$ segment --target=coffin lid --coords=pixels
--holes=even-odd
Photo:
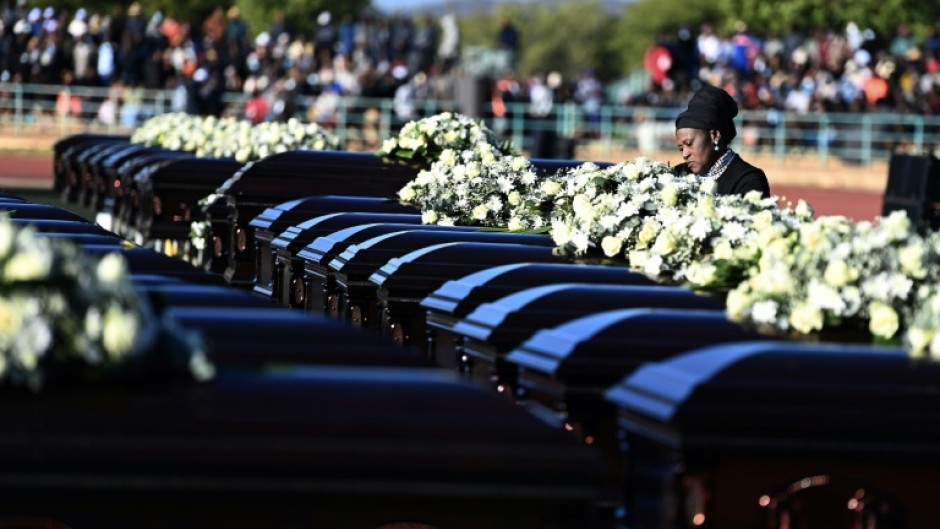
[[[107,230],[96,224],[91,223],[84,219],[80,220],[60,220],[19,218],[14,217],[10,219],[13,223],[26,225],[30,225],[39,232],[50,233],[82,233],[91,234],[114,235],[114,233]]]
[[[93,133],[80,133],[70,135],[58,140],[53,143],[53,149],[54,155],[58,156],[63,151],[78,144],[86,142],[118,141],[129,142],[131,136],[127,135],[101,134]]]
[[[333,233],[339,230],[364,224],[387,223],[396,223],[407,218],[404,214],[392,213],[347,211],[314,217],[294,226],[289,227],[278,235],[272,242],[272,247],[287,250],[292,255],[319,237]]]
[[[300,198],[288,201],[266,209],[250,221],[249,225],[258,229],[264,229],[277,233],[309,219],[328,213],[353,211],[364,212],[405,213],[417,213],[413,207],[405,206],[392,199],[367,196],[333,195],[321,195]]]
[[[298,252],[298,256],[306,261],[325,265],[325,261],[332,259],[348,246],[382,234],[411,229],[421,225],[421,215],[403,215],[399,221],[392,223],[374,223],[351,226],[319,237],[310,242],[305,248]]]
[[[199,332],[210,360],[217,364],[256,367],[295,364],[321,365],[430,366],[430,360],[411,349],[399,347],[377,333],[367,331],[346,322],[319,315],[311,315],[281,307],[265,307],[171,306],[164,309],[165,317],[171,318],[185,328]]]
[[[683,352],[718,343],[759,339],[758,335],[729,320],[724,312],[703,310],[634,308],[605,311],[573,319],[555,327],[539,330],[506,357],[507,361],[529,371],[537,372],[573,385],[588,386],[598,390],[608,387],[644,362],[661,360]]]
[[[454,325],[453,332],[502,347],[513,348],[538,330],[548,326],[554,326],[578,317],[597,312],[616,309],[657,307],[670,308],[693,308],[711,310],[724,310],[724,303],[718,298],[697,294],[690,290],[674,287],[634,285],[561,283],[529,288],[488,303],[481,304],[471,313]]]
[[[113,391],[77,391],[23,396],[0,401],[7,439],[28,439],[21,443],[8,443],[0,458],[9,472],[22,472],[36,482],[87,484],[84,489],[108,483],[109,490],[132,484],[137,490],[160,492],[177,489],[182,478],[197,476],[203,479],[186,482],[191,493],[241,491],[247,482],[267,493],[336,494],[393,497],[460,497],[487,500],[518,499],[586,501],[596,496],[603,463],[596,452],[577,443],[572,436],[549,427],[498,395],[459,380],[455,374],[434,369],[343,367],[318,366],[273,373],[221,369],[211,385],[163,385],[124,389],[116,399]]]
[[[535,158],[530,160],[538,173],[544,175],[551,175],[556,173],[560,170],[568,169],[580,166],[588,162],[581,160],[558,159],[550,158]],[[614,164],[608,162],[594,161],[590,161],[600,168],[607,167]]]
[[[182,188],[207,189],[211,191],[215,189],[223,182],[234,174],[242,165],[233,159],[215,158],[194,158],[190,159],[173,160],[152,172],[150,176],[152,186],[155,190],[165,187]]]
[[[640,435],[649,436],[672,445],[751,448],[757,450],[777,450],[779,454],[827,449],[842,454],[856,451],[893,458],[930,456],[935,462],[940,455],[940,363],[926,359],[914,359],[900,349],[851,344],[782,342],[747,342],[706,347],[661,362],[645,365],[607,391],[606,398],[621,409],[621,427]]]
[[[448,231],[415,229],[406,231],[394,232],[378,236],[350,246],[328,264],[330,268],[348,274],[363,274],[363,281],[371,274],[390,259],[424,247],[447,242],[488,242],[525,244],[537,246],[554,247],[551,238],[540,235],[526,235],[487,231]]]
[[[204,284],[227,285],[223,277],[215,274],[211,274],[196,268],[190,264],[179,259],[175,259],[146,248],[135,247],[122,249],[118,251],[126,260],[130,274],[156,274],[173,276],[193,283]],[[82,247],[84,252],[92,254],[103,254],[117,251],[114,246],[98,245],[87,245]]]
[[[550,261],[559,261],[561,257],[554,255],[551,247],[517,244],[505,244],[493,242],[451,242],[429,246],[391,259],[368,278],[391,296],[422,299],[448,279],[464,276],[478,270],[507,263]]]
[[[651,285],[656,284],[645,275],[634,273],[625,267],[589,265],[564,263],[514,263],[485,269],[454,280],[448,281],[425,298],[420,305],[432,311],[458,317],[463,317],[482,303],[492,301],[520,290],[524,288],[562,282],[626,284],[640,284]]]
[[[0,203],[0,211],[4,211],[12,219],[27,219],[68,221],[86,223],[90,222],[86,218],[65,209],[49,205],[43,204],[16,202],[18,203]]]
[[[299,195],[357,194],[363,196],[391,197],[418,174],[416,170],[400,164],[386,164],[373,154],[342,151],[310,151],[296,150],[277,154],[248,163],[221,188],[221,192],[255,203],[274,204]]]
[[[158,313],[167,307],[225,307],[256,308],[278,308],[271,300],[249,294],[243,290],[228,286],[208,285],[199,285],[179,282],[163,283],[147,283],[141,284],[135,281],[134,288],[140,293],[147,296]]]

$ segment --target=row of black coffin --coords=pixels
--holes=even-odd
[[[228,224],[226,278],[239,285],[249,273],[256,293],[314,313],[330,313],[382,331],[402,343],[411,344],[437,363],[485,382],[522,403],[527,410],[594,447],[605,467],[593,504],[603,521],[606,507],[619,507],[618,520],[632,527],[711,526],[771,526],[783,519],[810,521],[837,518],[918,527],[936,522],[923,491],[936,461],[936,428],[929,424],[936,372],[930,363],[909,361],[900,350],[747,341],[756,336],[723,320],[720,300],[677,289],[649,286],[649,280],[619,269],[565,265],[552,256],[547,238],[420,226],[416,214],[389,200],[317,195],[276,204],[270,201],[298,196],[293,185],[284,189],[273,180],[264,200],[258,190],[237,192],[239,181],[230,186],[227,220],[242,219]],[[220,313],[207,319],[235,338],[224,350],[256,351],[251,341],[239,338],[269,327],[277,337],[291,335],[279,328],[297,317],[278,310],[261,325],[241,325],[236,315]],[[278,354],[306,355],[312,341],[324,341],[322,328],[302,340],[277,341]],[[304,167],[283,172],[314,187],[319,175],[309,163],[320,153],[295,154]],[[323,192],[369,192],[354,172]],[[367,364],[374,363],[374,350],[371,344],[360,349]],[[682,355],[695,348],[740,341]],[[261,211],[246,223],[246,211]],[[582,524],[589,508],[576,517]],[[337,334],[341,344],[351,339]]]

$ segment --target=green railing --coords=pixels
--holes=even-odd
[[[824,168],[834,159],[867,167],[874,161],[887,160],[896,149],[911,153],[932,152],[940,146],[940,117],[897,113],[814,113],[802,115],[778,111],[742,111],[737,119],[738,135],[734,147],[744,152],[760,152],[772,155],[780,161],[795,153],[816,155]],[[67,134],[86,130],[125,131],[152,116],[185,108],[185,94],[166,90],[136,90],[0,83],[0,132],[9,131],[18,134],[35,130]],[[556,105],[549,116],[536,119],[529,114],[525,103],[509,103],[503,116],[493,117],[488,103],[479,105],[489,126],[530,153],[539,141],[549,141],[566,146],[590,142],[599,147],[602,160],[626,149],[652,156],[675,152],[674,119],[680,109],[605,105],[596,116],[586,116],[578,104]],[[356,144],[370,148],[391,135],[408,120],[446,110],[461,111],[456,101],[416,101],[411,104],[414,113],[403,115],[399,113],[393,100],[352,97],[298,97],[296,118],[317,122],[333,128],[345,145]],[[246,95],[238,93],[225,93],[222,98],[225,115],[241,117]]]

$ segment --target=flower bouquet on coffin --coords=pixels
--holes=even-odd
[[[855,223],[843,217],[822,217],[789,230],[772,230],[761,242],[757,261],[748,278],[727,294],[727,310],[730,318],[770,332],[795,336],[825,338],[832,335],[841,341],[848,336],[876,342],[899,342],[910,327],[918,310],[940,279],[940,239],[936,233],[925,238],[917,233],[904,212],[895,212],[876,223],[866,222]],[[924,340],[918,340],[921,352]]]
[[[338,139],[334,134],[314,123],[303,123],[293,118],[284,123],[268,122],[255,125],[248,121],[231,118],[200,117],[181,113],[170,113],[151,118],[135,131],[130,142],[195,153],[198,157],[233,158],[242,163],[293,150],[334,150],[340,147]]]
[[[538,177],[532,163],[522,156],[499,156],[489,144],[481,143],[472,150],[456,151],[449,149],[442,151],[440,158],[399,191],[399,197],[403,202],[415,205],[421,209],[424,223],[444,225],[475,225],[506,229],[510,231],[546,231],[545,214],[540,209],[545,203],[538,193]]]
[[[111,380],[157,373],[162,377],[178,372],[201,381],[212,376],[212,368],[201,349],[197,337],[179,329],[172,330],[172,336],[164,336],[165,326],[153,313],[146,300],[137,296],[129,281],[124,258],[118,253],[110,253],[98,258],[83,254],[78,247],[67,241],[38,236],[31,227],[20,229],[5,217],[0,217],[0,380],[8,386],[25,387],[36,390],[48,385],[60,385],[93,380]],[[159,349],[160,342],[170,339],[174,342],[171,349]]]
[[[385,140],[375,154],[387,161],[403,163],[419,169],[426,169],[440,159],[446,149],[457,153],[480,150],[480,145],[484,144],[489,146],[494,157],[498,158],[516,154],[516,149],[508,142],[499,140],[494,132],[479,121],[457,113],[445,112],[406,123],[397,136]]]

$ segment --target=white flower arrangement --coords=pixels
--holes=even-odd
[[[200,157],[233,158],[242,163],[266,157],[273,154],[294,150],[334,150],[339,148],[339,141],[334,134],[314,123],[303,123],[293,118],[285,123],[267,122],[255,125],[248,121],[231,118],[222,118],[194,116],[183,113],[168,113],[149,119],[135,131],[131,138],[131,142],[190,152]]]
[[[66,241],[38,236],[32,227],[20,228],[0,215],[0,382],[37,390],[51,381],[56,382],[78,376],[85,378],[103,378],[140,358],[157,339],[160,323],[152,313],[146,300],[138,297],[129,280],[124,258],[117,252],[106,254],[99,259],[82,253],[78,247]],[[197,378],[211,376],[211,366],[196,342],[186,336],[184,345],[175,351],[186,356],[187,366]]]
[[[812,334],[828,329],[844,327],[867,330],[876,340],[899,340],[913,322],[923,321],[916,313],[929,297],[929,289],[940,281],[940,257],[935,234],[926,240],[915,231],[905,213],[895,212],[876,223],[866,222],[854,223],[845,217],[829,216],[803,223],[791,230],[779,230],[768,234],[761,242],[758,259],[748,278],[728,293],[727,306],[729,318],[786,333]],[[920,353],[924,350],[922,337],[914,336]]]
[[[500,141],[492,130],[482,123],[459,113],[445,112],[406,123],[397,136],[385,140],[375,154],[386,160],[404,163],[420,169],[427,169],[444,156],[444,151],[451,151],[456,154],[466,151],[477,151],[484,163],[505,156],[517,154],[515,148],[508,142]]]
[[[535,230],[543,227],[543,217],[535,212],[537,208],[536,201],[528,191],[538,181],[535,169],[527,159],[519,156],[494,156],[485,144],[482,149],[463,151],[459,153],[449,149],[442,151],[440,158],[399,191],[399,197],[402,201],[419,206],[423,213],[423,222],[427,224],[462,224],[501,227],[509,227],[510,231]]]

